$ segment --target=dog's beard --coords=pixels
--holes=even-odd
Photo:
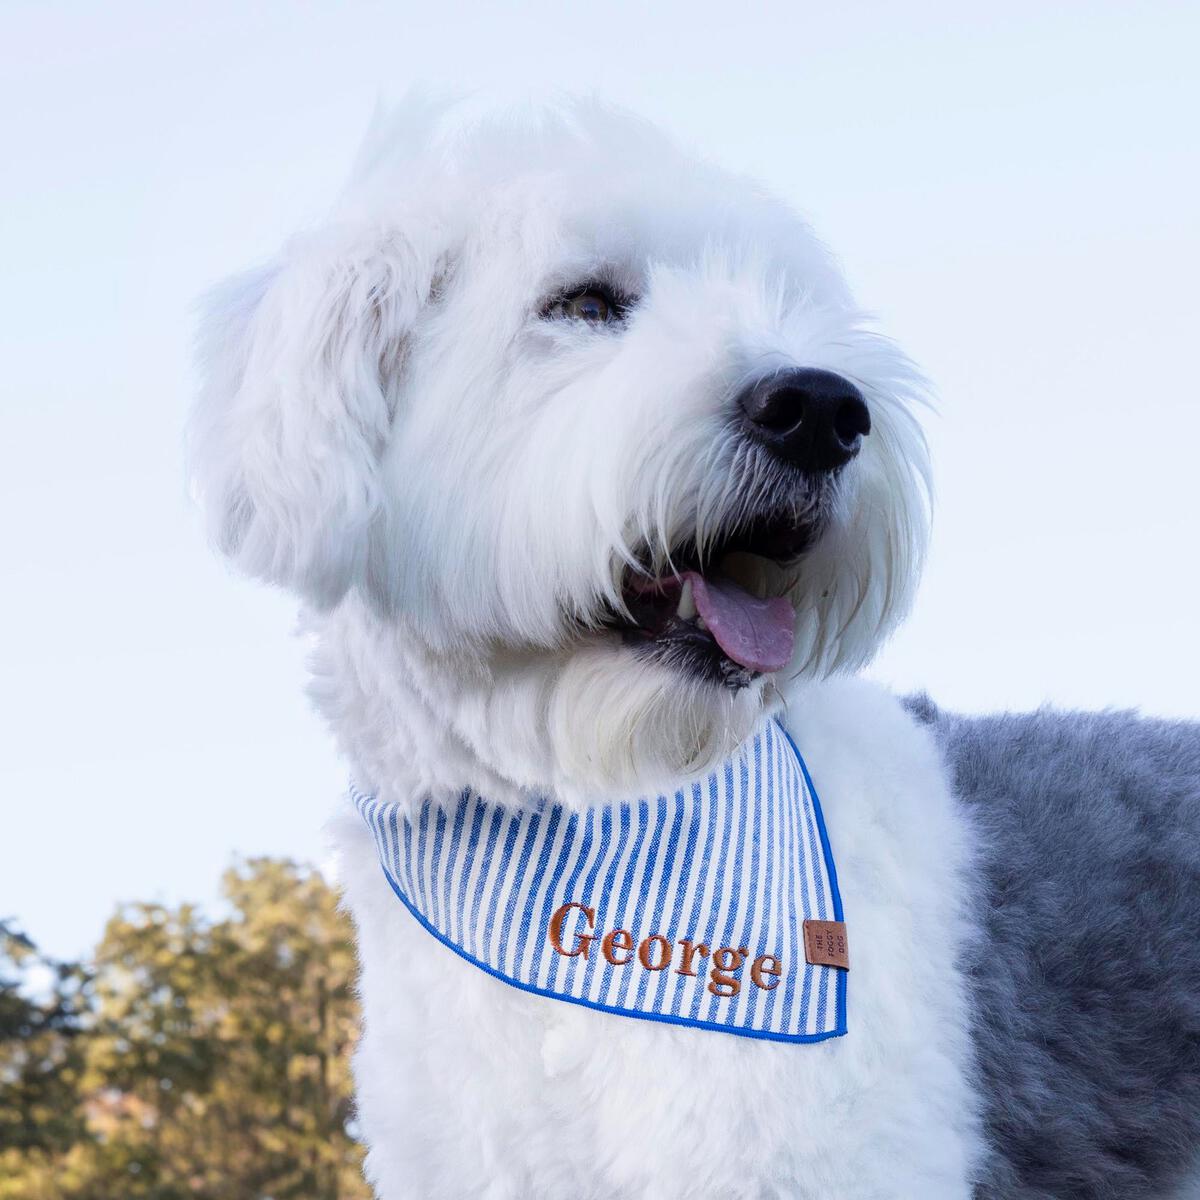
[[[777,697],[768,675],[735,692],[683,674],[664,664],[642,659],[610,631],[579,636],[555,648],[495,646],[488,654],[475,647],[456,652],[431,647],[405,618],[383,614],[350,597],[334,612],[310,618],[317,641],[311,695],[339,738],[341,748],[363,778],[392,798],[407,801],[429,796],[448,801],[468,785],[495,802],[521,804],[533,796],[551,796],[572,808],[656,791],[707,768],[748,738]]]
[[[580,648],[570,656],[558,674],[548,715],[548,731],[554,760],[563,772],[559,787],[568,802],[579,797],[595,801],[597,795],[651,792],[704,771],[747,739],[777,695],[769,676],[759,676],[737,690],[721,686],[667,661],[647,660],[610,641]]]

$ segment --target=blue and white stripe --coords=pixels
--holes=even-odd
[[[804,919],[843,920],[836,871],[819,801],[801,756],[784,728],[773,719],[708,777],[670,794],[576,812],[552,804],[507,810],[465,790],[453,810],[427,802],[411,818],[401,807],[351,789],[351,797],[374,836],[386,877],[400,900],[431,934],[484,971],[527,991],[624,1015],[783,1041],[812,1042],[846,1033],[846,971],[805,962],[802,926]],[[710,992],[711,959],[694,959],[695,976],[681,973],[680,940],[748,950],[735,997]],[[647,970],[637,959],[615,966],[601,954],[600,936],[617,928],[631,931],[635,945],[653,933],[670,940],[673,958],[664,970]],[[589,929],[580,909],[572,909],[562,933],[563,945],[576,946],[576,934],[595,934],[587,958],[557,953],[549,937],[552,914],[569,901],[595,910],[595,925]],[[782,972],[769,990],[752,983],[750,965],[761,955],[773,956]]]

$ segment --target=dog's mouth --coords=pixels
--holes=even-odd
[[[700,552],[693,543],[678,547],[669,554],[670,572],[656,576],[644,569],[628,570],[622,594],[630,619],[615,616],[607,623],[640,653],[664,661],[695,676],[735,689],[748,685],[756,676],[781,670],[791,661],[795,631],[795,610],[787,594],[795,583],[797,562],[818,534],[816,522],[798,525],[793,517],[765,519],[723,538]]]

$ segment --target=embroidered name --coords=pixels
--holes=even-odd
[[[566,902],[554,912],[548,927],[548,940],[553,950],[564,957],[589,959],[592,944],[599,940],[601,956],[612,966],[621,967],[635,963],[646,970],[654,972],[672,968],[678,948],[678,963],[673,969],[677,975],[697,977],[696,962],[709,971],[708,991],[716,997],[734,997],[742,990],[739,975],[750,953],[746,947],[723,946],[713,949],[704,943],[685,938],[675,942],[661,934],[651,933],[637,942],[629,929],[613,929],[600,935],[595,932],[595,910],[578,902]],[[783,973],[783,963],[771,954],[760,954],[751,963],[749,973],[750,981],[765,992],[777,988]],[[581,917],[575,919],[575,929],[568,935],[570,946],[564,944],[564,927],[571,913],[577,910]]]

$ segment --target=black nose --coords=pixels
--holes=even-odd
[[[860,391],[849,381],[833,372],[812,368],[796,368],[778,372],[749,386],[738,398],[745,416],[747,433],[782,459],[810,472],[830,472],[840,468],[858,453],[862,439],[871,429],[870,413]]]

